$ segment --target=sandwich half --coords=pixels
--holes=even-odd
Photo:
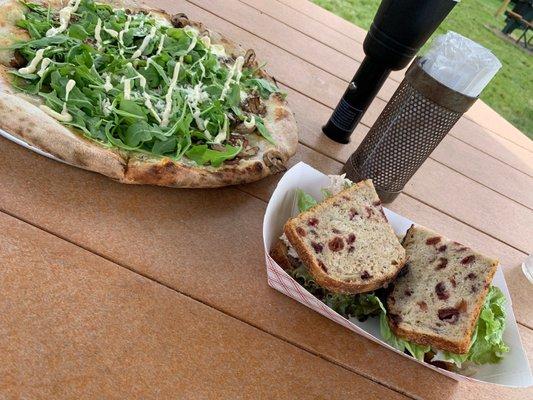
[[[403,241],[408,261],[402,274],[394,283],[394,287],[387,298],[388,319],[391,330],[398,336],[416,344],[430,346],[434,349],[465,355],[469,350],[472,340],[472,336],[492,280],[498,266],[498,261],[478,253],[459,243],[450,240],[424,227],[413,225],[407,232]]]
[[[367,180],[352,185],[295,217],[290,219],[285,225],[284,232],[288,240],[317,283],[323,287],[335,293],[349,293],[353,294],[369,292],[382,287],[395,278],[405,263],[405,251],[387,220],[378,196],[371,181]]]

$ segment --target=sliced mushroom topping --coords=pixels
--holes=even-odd
[[[248,126],[247,128],[246,124],[242,123],[239,123],[239,124],[235,126],[234,131],[240,134],[250,134],[256,130],[256,127],[254,126]]]
[[[186,14],[182,13],[176,13],[178,14],[174,14],[171,18],[171,22],[174,27],[178,28],[182,28],[185,26],[189,25],[189,20]]]
[[[19,69],[27,65],[27,61],[25,57],[21,54],[19,50],[15,50],[13,59],[10,60],[10,66],[14,68]]]
[[[243,66],[247,68],[253,68],[257,66],[256,55],[253,49],[248,49],[245,54],[244,58],[244,62]]]
[[[247,112],[257,115],[262,116],[266,116],[266,107],[261,100],[261,98],[256,94],[252,94],[247,97],[242,106],[242,109]]]

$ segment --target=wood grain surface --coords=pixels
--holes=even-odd
[[[249,185],[215,190],[177,190],[155,187],[122,185],[101,176],[45,159],[0,137],[0,355],[0,399],[77,398],[257,398],[473,399],[533,399],[533,390],[457,382],[426,369],[348,331],[268,287],[265,272],[261,227],[266,204],[280,177],[276,176]],[[530,362],[533,357],[533,287],[520,272],[520,264],[533,248],[533,148],[531,142],[487,106],[478,102],[435,150],[390,208],[417,222],[500,259],[511,294],[519,328]],[[363,57],[364,31],[305,0],[188,0],[167,1],[151,0],[146,3],[173,12],[183,12],[256,51],[284,88],[300,126],[300,145],[291,165],[301,160],[327,173],[339,173],[345,160],[356,148],[402,79],[402,72],[393,73],[346,147],[323,137],[320,130]]]

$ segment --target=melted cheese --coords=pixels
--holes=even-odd
[[[165,108],[162,115],[161,122],[161,127],[165,127],[169,124],[170,113],[172,109],[172,95],[177,83],[180,69],[183,58],[180,58],[180,61],[176,63],[173,73],[172,79],[170,83],[169,87],[165,96]]]
[[[63,32],[67,29],[71,19],[72,13],[76,12],[79,6],[81,0],[70,0],[67,6],[60,10],[59,13],[60,26],[56,28],[50,28],[46,33],[46,37],[51,37]]]
[[[49,49],[49,47],[45,47],[47,48],[37,50],[35,56],[30,63],[25,67],[19,69],[18,72],[22,74],[31,74],[35,72],[39,63],[40,63],[43,58],[44,54],[45,51]]]
[[[230,70],[222,91],[221,95],[219,100],[223,101],[225,98],[229,89],[231,83],[235,76],[235,83],[239,84],[242,74],[242,69],[244,62],[244,56],[239,56],[236,60],[234,65]]]
[[[102,22],[100,18],[99,17],[95,28],[95,36],[97,49],[101,49],[102,47],[102,40],[101,36]]]
[[[157,29],[155,26],[151,28],[149,35],[146,36],[138,49],[133,53],[132,58],[133,59],[140,57],[144,51],[156,34]]]
[[[39,70],[37,73],[38,76],[43,77],[52,61],[50,58],[44,58],[41,63],[41,65]]]

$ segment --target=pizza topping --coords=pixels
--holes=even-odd
[[[28,66],[19,69],[18,72],[21,74],[31,74],[35,72],[39,63],[43,60],[44,52],[48,50],[50,48],[48,47],[45,48],[37,50],[35,56],[32,60]]]
[[[50,28],[46,33],[46,37],[51,37],[63,32],[67,29],[69,23],[72,15],[72,13],[76,12],[80,4],[80,0],[70,0],[67,6],[59,11],[59,16],[60,26],[56,28]]]
[[[26,65],[27,61],[25,57],[21,54],[19,50],[15,50],[13,56],[14,56],[12,60],[10,62],[10,66],[17,69],[21,68]]]
[[[219,166],[224,162],[254,157],[262,148],[261,139],[276,143],[263,118],[266,114],[265,101],[280,91],[274,82],[266,78],[257,63],[253,51],[248,51],[245,55],[227,54],[224,45],[215,41],[208,31],[199,32],[182,13],[175,15],[170,22],[147,12],[118,9],[89,0],[71,0],[62,10],[55,11],[39,4],[26,3],[25,17],[17,22],[17,26],[28,31],[30,39],[10,46],[17,56],[10,72],[13,77],[13,86],[21,91],[40,97],[43,102],[41,109],[65,125],[76,129],[92,140],[130,151],[139,151],[176,160],[185,159],[186,164]]]
[[[40,105],[40,109],[57,120],[63,122],[68,122],[72,121],[72,115],[68,114],[67,106],[68,98],[70,93],[75,86],[76,82],[73,80],[69,80],[66,85],[65,91],[65,99],[61,113],[58,113],[49,107],[45,105]]]

